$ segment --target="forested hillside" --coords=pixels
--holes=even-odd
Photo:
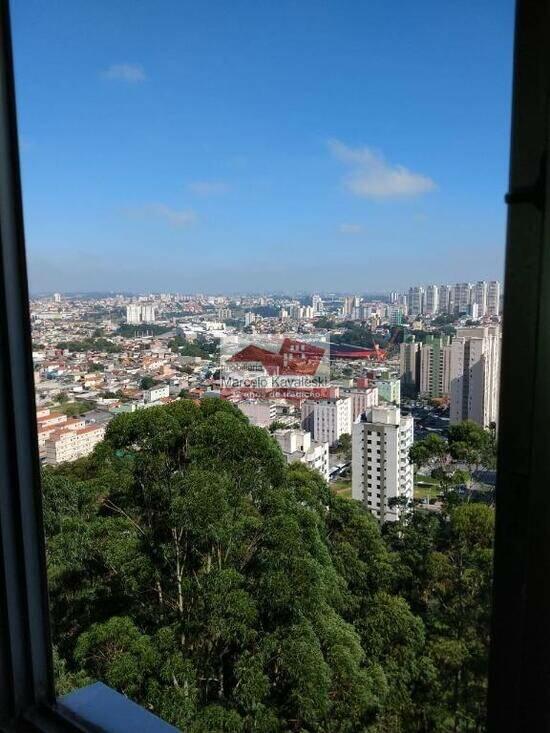
[[[414,514],[409,521],[380,530],[375,520],[358,503],[334,496],[319,475],[300,465],[287,466],[278,447],[267,431],[252,427],[239,411],[221,400],[204,399],[199,406],[188,400],[117,417],[109,425],[105,440],[90,458],[43,472],[49,581],[60,693],[99,678],[183,730],[194,733],[307,731],[329,733],[483,731],[493,515],[490,507],[463,503],[437,516]]]

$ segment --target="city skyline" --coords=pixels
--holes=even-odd
[[[502,278],[511,76],[512,3],[490,2],[470,13],[429,2],[422,14],[413,2],[402,2],[398,13],[381,3],[313,6],[286,2],[270,5],[198,6],[167,1],[160,13],[153,3],[46,7],[33,0],[14,6],[14,40],[30,283],[32,292],[129,290],[234,292],[255,290],[377,292],[405,288],[411,280],[439,282]],[[150,44],[151,34],[164,42]]]

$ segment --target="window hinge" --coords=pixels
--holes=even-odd
[[[539,168],[539,172],[536,180],[533,184],[525,186],[519,186],[505,194],[505,203],[509,205],[528,203],[533,205],[541,212],[545,209],[546,189],[547,152],[542,155]]]

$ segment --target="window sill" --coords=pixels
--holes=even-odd
[[[26,721],[31,727],[26,726],[18,729],[24,731],[31,730],[46,733],[78,733],[136,733],[181,733],[177,729],[121,694],[98,682],[59,698],[52,709],[29,714]]]

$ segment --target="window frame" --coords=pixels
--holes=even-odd
[[[518,0],[516,17],[510,185],[505,284],[498,465],[494,589],[487,725],[492,732],[547,729],[550,710],[547,681],[550,677],[550,467],[547,448],[550,443],[550,388],[545,384],[550,373],[550,217],[544,217],[550,206],[547,167],[550,83],[550,0]],[[74,731],[92,730],[83,720],[77,720],[55,699],[32,363],[30,321],[12,53],[8,0],[0,0],[0,435],[0,726],[1,730]]]
[[[488,700],[488,730],[493,733],[548,730],[550,717],[550,624],[550,464],[548,459],[550,444],[550,198],[548,163],[550,128],[550,0],[518,0],[516,7],[509,193],[505,198],[508,210],[499,411],[496,518]]]

